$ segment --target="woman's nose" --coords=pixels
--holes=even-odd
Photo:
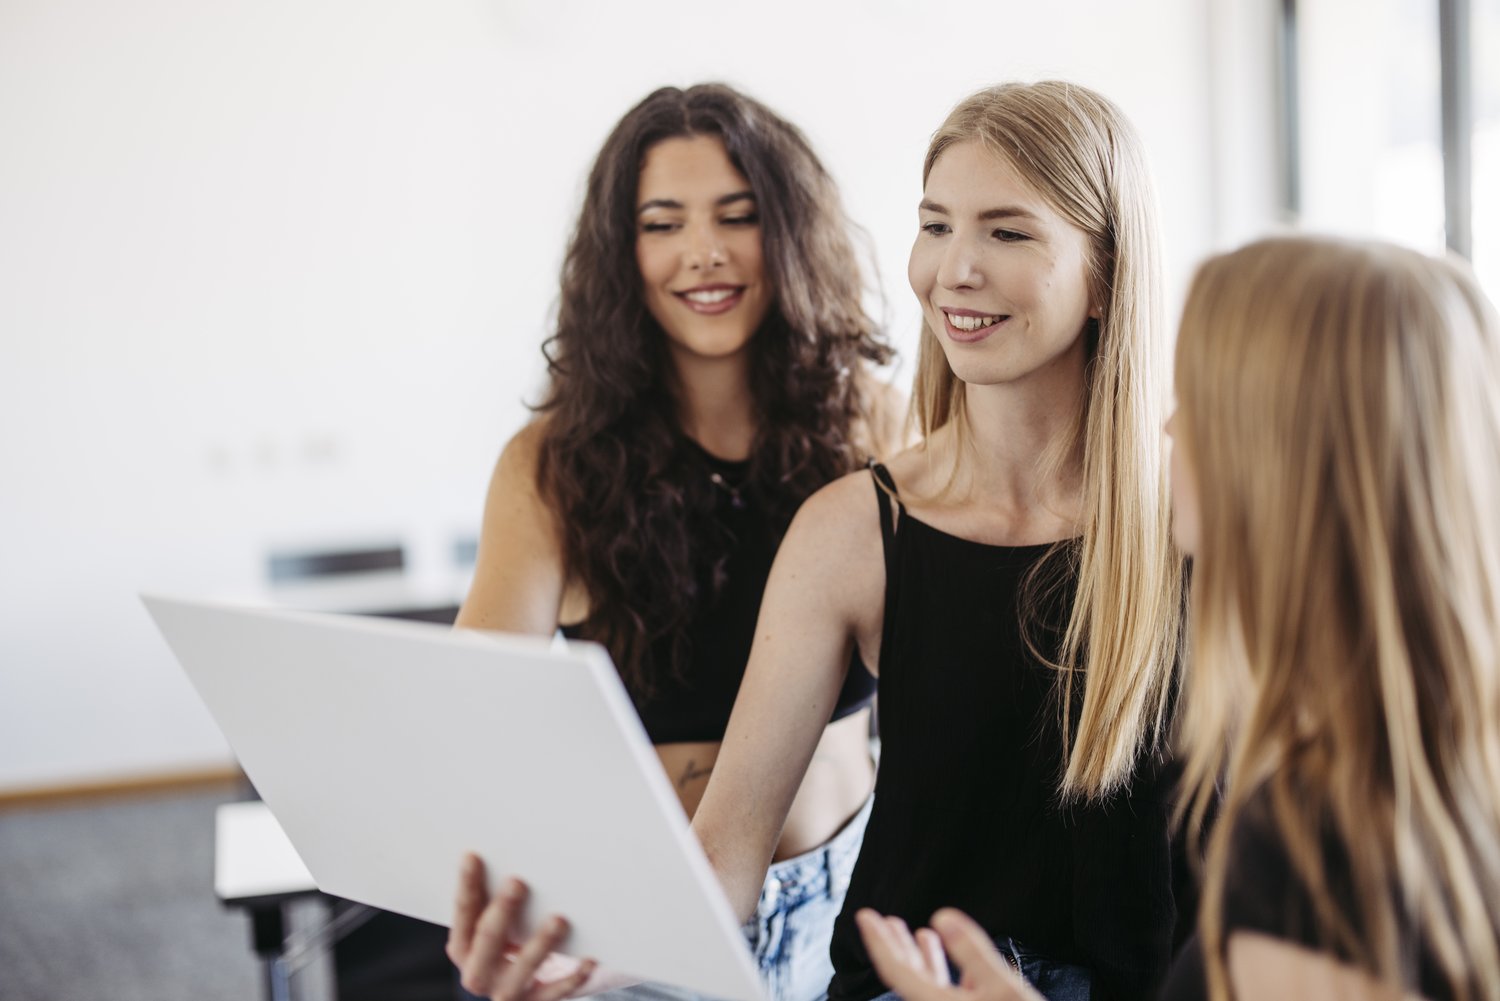
[[[965,241],[955,238],[948,241],[944,249],[937,276],[940,285],[946,288],[977,288],[982,286],[984,282],[983,273],[979,265],[978,255],[974,248]]]
[[[709,225],[690,226],[688,236],[687,258],[686,262],[689,268],[699,270],[715,268],[725,263],[727,255],[723,243],[713,226]]]

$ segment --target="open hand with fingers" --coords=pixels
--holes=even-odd
[[[932,927],[920,929],[914,935],[900,918],[883,916],[868,908],[856,913],[856,921],[870,959],[883,982],[907,1001],[1044,1001],[1041,995],[1018,975],[1002,957],[984,930],[968,916],[954,909],[939,910],[932,918]],[[948,956],[961,971],[960,983],[953,985],[948,966]]]
[[[520,929],[524,927],[528,888],[517,877],[506,878],[492,897],[488,892],[485,865],[472,853],[463,859],[453,920],[447,945],[448,956],[460,970],[460,982],[467,991],[499,1001],[555,1001],[585,993],[597,966],[593,960],[576,961],[555,953],[569,934],[568,920],[556,914],[544,919],[528,940],[518,941]]]

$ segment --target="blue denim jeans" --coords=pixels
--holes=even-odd
[[[1023,978],[1049,1001],[1089,1001],[1093,988],[1092,972],[1085,966],[1051,960],[1029,949],[1013,939],[1006,938],[996,942],[997,948],[1021,974]]]
[[[815,1001],[825,995],[833,973],[828,949],[834,920],[841,910],[871,808],[872,798],[829,842],[809,852],[771,865],[754,914],[742,927],[771,1001]],[[654,983],[645,983],[591,997],[608,1001],[704,1001],[701,995],[685,989]]]
[[[1092,994],[1093,978],[1089,968],[1080,965],[1049,960],[1012,939],[1003,936],[994,943],[998,951],[1026,981],[1049,1001],[1089,1001]],[[871,1001],[903,1001],[895,991],[889,991]],[[958,973],[955,969],[954,974],[956,983]]]

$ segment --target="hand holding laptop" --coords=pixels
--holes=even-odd
[[[529,895],[527,885],[516,877],[506,877],[492,897],[488,892],[484,862],[471,853],[463,859],[447,950],[448,956],[460,970],[460,980],[466,991],[502,1001],[555,1001],[593,991],[582,990],[598,967],[592,959],[576,960],[558,954],[571,929],[566,919],[554,914],[542,921],[533,935],[521,945],[514,941],[516,931],[524,925],[524,912]]]

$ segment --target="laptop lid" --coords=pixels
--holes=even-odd
[[[531,918],[562,912],[572,921],[568,953],[596,958],[605,968],[738,1001],[762,1001],[762,989],[745,940],[606,652],[596,645],[446,628],[435,624],[231,606],[223,603],[144,596],[144,603],[250,777],[323,891],[446,926],[450,921],[461,855],[471,849],[483,857],[493,878],[514,872],[532,889]]]

